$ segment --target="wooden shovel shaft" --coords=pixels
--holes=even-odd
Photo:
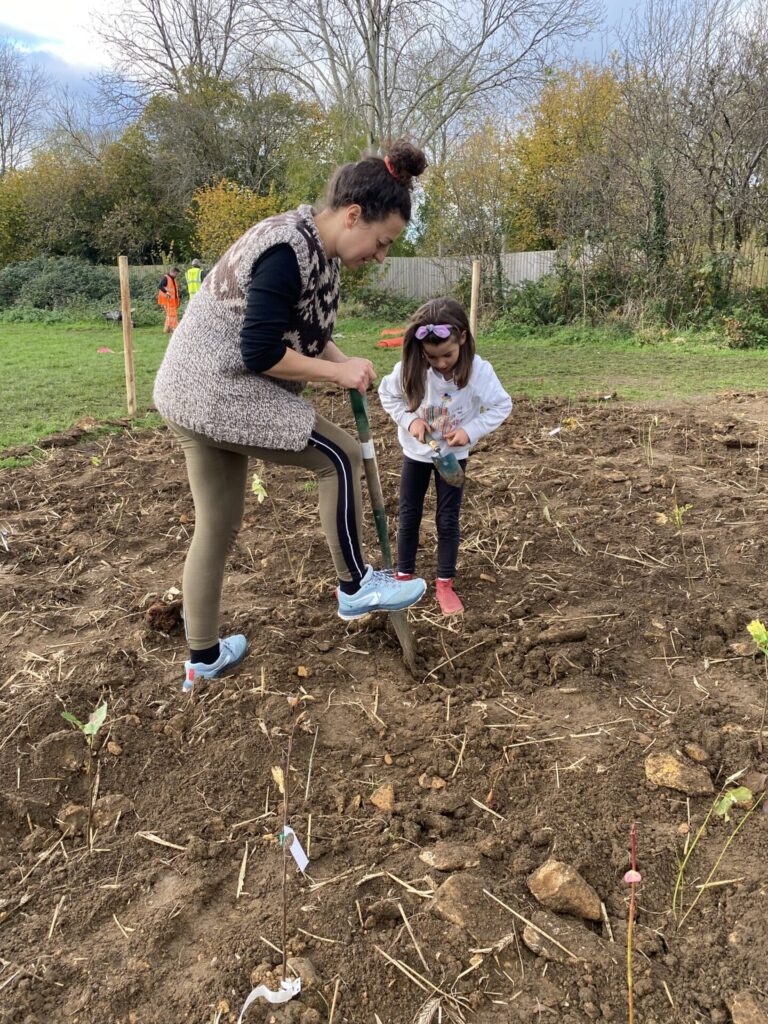
[[[367,398],[355,390],[350,390],[350,400],[362,449],[364,469],[372,506],[376,529],[382,556],[383,567],[389,570],[393,568],[391,548],[388,529],[388,523],[375,450],[371,435],[367,407]],[[405,664],[411,671],[415,671],[415,644],[405,611],[390,612],[390,617],[402,649]]]

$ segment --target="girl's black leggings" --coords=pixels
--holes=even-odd
[[[405,456],[401,473],[397,543],[397,570],[402,573],[415,573],[416,557],[425,496],[431,480],[434,476],[437,498],[436,521],[438,543],[437,578],[451,578],[455,577],[460,540],[460,512],[463,490],[447,483],[439,475],[431,463],[417,461]],[[463,470],[468,462],[465,458],[459,462]]]

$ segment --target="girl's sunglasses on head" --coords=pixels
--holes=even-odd
[[[448,339],[451,335],[453,331],[453,326],[446,324],[428,324],[420,326],[416,329],[415,334],[416,339],[420,340],[424,340],[428,334],[432,334],[436,337],[443,340]]]

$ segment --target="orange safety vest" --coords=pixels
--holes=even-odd
[[[165,294],[161,289],[158,293],[158,302],[161,306],[168,307],[177,308],[180,302],[178,284],[175,278],[170,275],[166,275],[166,288],[169,294]]]

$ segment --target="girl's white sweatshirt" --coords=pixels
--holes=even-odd
[[[398,436],[405,455],[417,461],[430,462],[434,456],[432,450],[409,433],[408,427],[417,418],[424,419],[429,425],[430,432],[439,443],[443,454],[452,453],[460,460],[466,458],[472,446],[503,423],[512,409],[512,400],[500,383],[490,363],[475,354],[472,370],[467,385],[460,389],[453,380],[447,380],[431,367],[427,369],[425,395],[422,403],[416,411],[409,411],[401,381],[401,362],[380,382],[379,395],[383,407],[398,426]],[[444,440],[445,436],[458,428],[464,429],[469,436],[469,446],[451,447]]]

